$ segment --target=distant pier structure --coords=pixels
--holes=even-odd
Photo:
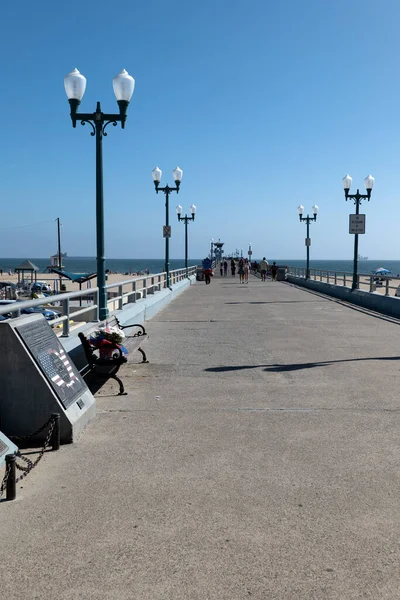
[[[215,258],[217,262],[221,262],[224,251],[223,249],[224,243],[219,240],[217,241],[219,242],[214,242],[214,250]]]

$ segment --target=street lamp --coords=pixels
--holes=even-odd
[[[194,221],[196,211],[196,207],[193,203],[190,207],[191,216],[188,218],[187,214],[183,217],[181,216],[182,212],[182,205],[177,205],[176,209],[178,221],[184,221],[185,225],[185,263],[186,277],[188,277],[188,221]]]
[[[371,194],[375,180],[370,174],[364,180],[365,187],[367,192],[366,194],[360,194],[358,188],[356,194],[351,195],[349,192],[352,182],[352,178],[347,174],[342,180],[342,184],[344,189],[346,202],[348,199],[353,200],[356,207],[356,215],[359,215],[359,207],[361,203],[361,200],[365,199],[370,200]],[[357,282],[358,278],[357,274],[358,268],[358,233],[354,233],[354,252],[353,271],[352,292],[357,288]]]
[[[152,175],[157,195],[159,191],[164,192],[166,199],[165,205],[166,211],[166,221],[163,230],[163,235],[165,239],[165,262],[166,282],[166,286],[170,287],[169,251],[169,239],[171,236],[171,229],[169,225],[169,194],[173,191],[179,192],[180,185],[183,173],[179,167],[175,168],[172,174],[175,182],[176,187],[170,187],[167,185],[164,187],[159,187],[162,175],[162,171],[157,166],[152,170]]]
[[[213,261],[214,247],[214,238],[211,238],[210,243],[210,256],[211,262]]]
[[[101,111],[100,101],[96,106],[96,113],[78,113],[77,110],[85,93],[86,79],[76,68],[75,69],[64,78],[64,84],[70,107],[70,114],[73,128],[75,128],[78,119],[82,125],[89,123],[92,128],[91,135],[96,137],[96,228],[97,250],[97,275],[99,319],[104,321],[108,316],[105,268],[104,243],[104,211],[103,178],[102,143],[103,136],[107,136],[106,127],[110,124],[116,126],[119,121],[123,130],[127,116],[127,109],[134,90],[135,80],[123,69],[113,80],[113,87],[119,108],[119,114],[106,114]]]
[[[309,279],[310,275],[309,258],[309,251],[311,243],[309,232],[309,225],[311,221],[316,221],[319,208],[316,204],[312,207],[313,217],[308,216],[304,217],[303,218],[304,208],[301,204],[298,208],[298,211],[300,222],[306,222],[307,226],[307,236],[305,242],[307,250],[307,256],[306,275],[306,279]]]

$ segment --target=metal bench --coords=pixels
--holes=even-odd
[[[119,395],[124,395],[126,394],[122,380],[117,375],[121,366],[127,362],[127,358],[123,354],[117,344],[111,347],[114,351],[111,358],[100,358],[98,349],[91,345],[90,340],[90,335],[99,328],[99,325],[95,325],[92,331],[86,332],[86,335],[79,333],[78,335],[81,341],[89,367],[89,371],[96,378],[109,379],[113,379],[117,381],[119,385]],[[142,348],[143,343],[149,338],[143,325],[139,324],[129,325],[121,325],[117,317],[113,316],[106,320],[109,326],[116,326],[125,332],[126,336],[122,344],[130,353],[137,349],[142,355],[142,363],[148,363],[146,354]],[[136,333],[129,335],[124,330],[133,329],[137,329]]]

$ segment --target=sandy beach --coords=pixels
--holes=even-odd
[[[107,284],[115,284],[126,281],[130,281],[134,279],[139,280],[145,277],[151,279],[152,275],[142,275],[138,276],[132,275],[127,275],[119,273],[113,273],[107,275]],[[37,276],[37,281],[42,281],[50,284],[53,290],[60,279],[53,274],[43,273],[39,273]],[[67,292],[79,291],[79,284],[64,278],[63,277],[62,282],[66,287]],[[18,275],[16,274],[9,275],[4,271],[2,276],[0,274],[0,282],[8,281],[17,284],[18,282]],[[97,278],[95,277],[86,283],[82,284],[82,290],[93,288],[97,286]],[[31,279],[25,276],[25,280],[29,280]]]

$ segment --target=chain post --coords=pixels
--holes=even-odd
[[[68,337],[69,335],[69,329],[70,309],[69,298],[66,298],[66,299],[62,301],[63,313],[66,317],[66,318],[63,322],[63,331],[62,336],[64,337]]]
[[[8,470],[8,475],[6,483],[6,500],[9,501],[15,500],[16,496],[16,458],[15,454],[10,454],[5,456],[6,468],[7,472]]]
[[[56,451],[60,449],[60,414],[58,413],[52,413],[51,416],[53,420],[54,424],[54,426],[51,437],[50,443],[53,451]]]
[[[132,282],[133,301],[133,303],[136,303],[136,280]]]

